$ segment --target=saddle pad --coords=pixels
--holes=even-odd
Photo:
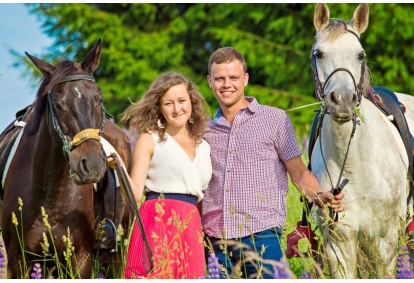
[[[9,132],[9,136],[8,136],[10,140],[14,140],[12,147],[10,149],[6,147],[8,145],[7,143],[3,146],[5,146],[4,154],[7,155],[7,160],[4,166],[4,171],[3,169],[2,175],[1,188],[4,189],[4,185],[8,169],[20,142],[24,129],[26,122],[20,121],[16,121],[14,124],[15,128],[14,128]],[[14,138],[18,132],[17,138],[16,136],[15,140]],[[3,159],[6,156],[2,156]]]

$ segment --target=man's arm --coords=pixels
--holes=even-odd
[[[323,193],[323,191],[314,175],[308,169],[303,162],[300,156],[299,156],[284,162],[286,168],[289,174],[290,178],[292,182],[299,191],[306,196],[309,200],[314,202],[320,206],[329,203],[329,206],[333,208],[336,212],[340,212],[344,210],[344,208],[342,205],[342,200],[344,196],[342,192],[334,197],[329,191]]]

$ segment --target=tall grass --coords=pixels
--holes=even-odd
[[[59,261],[59,256],[53,242],[55,235],[53,235],[48,222],[48,216],[42,208],[43,219],[48,235],[44,232],[41,245],[43,249],[43,255],[38,255],[38,260],[28,263],[24,258],[21,264],[22,279],[33,278],[50,278],[57,273],[57,278],[79,278],[79,272],[72,269],[71,262],[75,250],[70,240],[70,231],[67,229],[67,235],[63,235],[63,240],[66,245],[66,249],[63,253],[64,262]],[[299,251],[302,256],[290,258],[285,258],[280,262],[271,262],[276,271],[273,275],[277,278],[329,278],[326,266],[326,260],[319,249],[317,253],[324,263],[325,269],[321,267],[309,252],[310,243],[305,239],[299,242]],[[122,227],[118,227],[117,236],[119,253],[116,262],[111,265],[101,265],[99,250],[93,257],[93,267],[91,279],[98,278],[124,278],[124,268],[126,264],[126,254],[131,233],[126,234]],[[287,194],[287,205],[288,211],[286,224],[283,230],[281,242],[282,250],[286,250],[286,236],[295,230],[297,222],[301,220],[304,203],[300,201],[301,195],[289,181],[289,190]],[[394,274],[388,275],[389,278],[414,278],[413,263],[408,252],[408,247],[414,245],[402,234],[400,241],[400,252],[398,262]],[[241,278],[244,261],[238,263],[230,275],[223,267],[219,265],[214,254],[210,254],[206,267],[206,278],[216,279],[220,276],[227,278]],[[18,199],[20,215],[13,215],[13,222],[15,226],[23,254],[28,254],[24,249],[23,227],[20,226],[23,207],[22,199]],[[247,252],[245,260],[257,262],[258,272],[267,272],[260,269],[264,261],[259,254],[263,247],[256,247],[256,252]],[[1,236],[0,238],[0,278],[7,278],[5,262],[7,258]],[[320,248],[322,244],[322,236],[317,227],[315,219],[308,218],[309,222],[317,237]],[[370,278],[375,271],[366,269],[366,277]],[[188,222],[188,219],[177,219],[176,223]],[[55,269],[48,269],[50,261],[54,263]],[[102,237],[98,227],[98,240]],[[173,241],[179,241],[179,234]],[[235,241],[234,245],[241,245]],[[205,243],[206,247],[212,244]],[[165,242],[166,247],[170,245]]]

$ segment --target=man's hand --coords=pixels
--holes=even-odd
[[[322,202],[325,206],[326,205],[331,208],[336,212],[341,212],[345,209],[344,208],[342,204],[342,200],[344,197],[345,196],[343,192],[342,192],[335,196],[330,192],[329,191],[321,194],[320,194],[316,197],[319,204]]]

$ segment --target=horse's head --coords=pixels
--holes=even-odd
[[[364,49],[362,47],[359,38],[361,33],[365,31],[368,25],[368,18],[369,10],[366,4],[360,4],[355,11],[352,19],[347,23],[342,20],[337,20],[329,21],[330,14],[328,7],[324,4],[318,4],[315,11],[314,20],[314,25],[316,29],[316,38],[311,52],[315,89],[318,100],[324,102],[324,106],[333,119],[340,123],[349,121],[352,117],[354,108],[358,106],[361,100],[362,96],[366,95],[366,89],[370,82],[368,70],[366,66]]]
[[[76,183],[81,184],[98,182],[104,175],[107,167],[100,140],[101,133],[104,123],[103,96],[93,77],[93,73],[99,65],[101,47],[101,39],[80,64],[64,60],[53,66],[26,53],[34,64],[43,75],[43,80],[38,92],[35,108],[35,116],[29,125],[28,133],[32,135],[39,131],[41,117],[47,121],[44,125],[46,125],[52,141],[52,148],[63,148],[62,153],[68,161]]]

